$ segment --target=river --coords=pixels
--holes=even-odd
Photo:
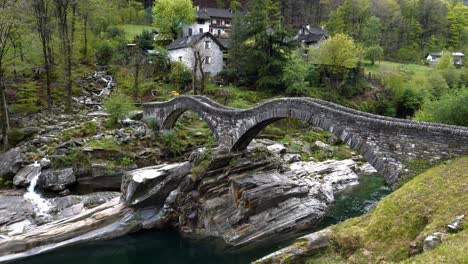
[[[273,245],[266,248],[240,254],[220,254],[215,251],[208,241],[194,241],[181,238],[176,232],[152,230],[154,231],[146,231],[124,236],[113,240],[96,242],[62,249],[14,262],[20,264],[148,264],[158,263],[183,264],[203,264],[229,264],[248,263],[289,244]],[[390,188],[386,187],[383,177],[373,176],[365,176],[360,178],[360,184],[348,190],[340,192],[336,198],[336,203],[331,209],[327,216],[316,230],[344,220],[353,217],[366,213],[373,205],[390,192]]]

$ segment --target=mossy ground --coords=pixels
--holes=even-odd
[[[468,263],[468,229],[456,234],[449,234],[446,230],[446,225],[458,216],[468,212],[468,163],[468,156],[445,162],[419,175],[385,198],[369,213],[361,217],[353,218],[332,227],[334,234],[331,240],[331,244],[327,250],[319,255],[313,256],[308,259],[308,263],[382,263],[393,262],[416,263]],[[411,242],[415,242],[421,247],[424,238],[435,232],[448,233],[441,246],[432,251],[411,257],[409,255],[409,246]],[[464,226],[468,222],[465,217]]]

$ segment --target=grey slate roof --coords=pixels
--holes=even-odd
[[[319,27],[314,27],[314,26],[307,28],[306,26],[302,26],[300,30],[305,32],[297,35],[297,39],[302,42],[304,42],[307,44],[316,43],[325,38],[326,38],[330,37],[326,33],[323,28]]]
[[[219,39],[215,38],[211,33],[207,32],[204,33],[190,36],[188,36],[182,37],[175,40],[167,46],[167,50],[173,50],[190,47],[198,42],[205,37],[209,37],[212,38],[215,43],[223,49],[226,47],[224,45],[220,43]]]
[[[235,13],[228,9],[212,8],[200,8],[198,12],[197,10],[197,18],[204,19],[210,19],[211,17],[224,18],[233,18],[235,15]]]
[[[216,38],[220,43],[223,47],[225,49],[229,49],[231,47],[232,41],[230,39],[222,38]]]

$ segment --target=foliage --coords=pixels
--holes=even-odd
[[[287,88],[285,92],[289,95],[296,96],[307,96],[307,88],[309,85],[305,79],[308,69],[306,64],[301,54],[296,52],[294,52],[287,63],[285,65],[283,69],[283,76],[282,78]]]
[[[136,108],[133,104],[132,100],[127,96],[121,93],[113,93],[109,98],[104,101],[104,107],[105,111],[109,113],[108,126],[116,126],[119,120],[124,119],[129,112],[136,110]]]
[[[356,45],[351,37],[340,33],[322,42],[319,48],[319,61],[321,64],[333,66],[350,69],[356,67],[360,59],[362,54],[362,50]]]
[[[39,111],[39,107],[38,88],[36,82],[29,82],[16,85],[17,94],[17,98],[16,102],[12,106],[11,111],[15,113],[35,113]]]
[[[365,58],[370,60],[372,65],[374,65],[376,60],[377,60],[383,56],[383,50],[380,46],[376,45],[373,45],[365,49]]]
[[[180,155],[181,154],[186,150],[187,146],[187,144],[185,140],[181,139],[181,138],[177,132],[173,131],[170,131],[162,135],[162,142],[165,148],[171,155],[176,156]]]
[[[181,62],[176,62],[172,63],[171,68],[170,78],[174,85],[179,88],[179,89],[184,88],[190,83],[192,79],[192,75],[190,71],[186,65]]]
[[[350,219],[331,227],[334,233],[331,239],[331,247],[317,257],[321,258],[330,257],[338,255],[343,262],[364,263],[387,262],[394,262],[405,261],[405,263],[418,263],[433,262],[435,258],[448,263],[463,263],[467,255],[462,253],[468,242],[461,238],[466,237],[467,230],[455,235],[449,233],[445,238],[443,243],[445,247],[426,252],[410,259],[408,252],[410,243],[415,242],[420,248],[425,237],[435,232],[445,232],[446,225],[456,217],[465,213],[468,208],[465,204],[458,202],[468,199],[466,187],[468,164],[467,157],[450,161],[429,170],[419,175],[379,202],[370,213],[360,217]],[[315,257],[310,257],[308,261],[314,261]]]
[[[179,35],[183,25],[186,24],[190,24],[195,21],[195,17],[196,11],[192,4],[192,1],[188,0],[159,0],[154,3],[153,9],[153,14],[154,26],[160,30],[160,34],[162,34],[173,39],[177,38]]]
[[[239,84],[256,85],[260,90],[277,91],[283,90],[284,86],[282,82],[278,80],[278,76],[281,80],[284,65],[294,44],[291,32],[282,21],[279,2],[271,0],[254,0],[250,2],[249,8],[250,12],[242,16],[238,16],[234,21],[232,37],[232,46],[229,51],[229,58],[227,64],[226,77],[231,77],[227,80]]]
[[[466,88],[457,91],[452,91],[440,97],[440,99],[432,101],[428,101],[424,103],[421,110],[416,113],[415,119],[419,121],[424,121],[442,123],[454,125],[467,126],[468,128],[468,104],[465,102],[468,102],[468,89]]]
[[[95,52],[96,62],[99,65],[107,65],[110,63],[114,53],[114,50],[110,42],[106,41],[104,41],[98,46],[97,47]]]

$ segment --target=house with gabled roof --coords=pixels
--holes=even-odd
[[[296,36],[296,39],[301,43],[302,43],[307,46],[318,46],[320,42],[330,37],[329,36],[324,30],[323,27],[305,25],[300,27]]]
[[[178,38],[166,47],[168,51],[171,62],[183,62],[189,69],[194,69],[195,61],[195,52],[198,52],[203,60],[203,71],[210,74],[208,75],[214,76],[221,72],[224,66],[224,54],[227,48],[227,47],[216,38],[209,32]]]
[[[203,8],[197,7],[196,16],[196,23],[189,25],[185,25],[183,28],[183,36],[188,36],[208,32],[217,37],[222,37],[226,38],[230,35],[233,19],[236,13],[230,9],[212,8]]]

